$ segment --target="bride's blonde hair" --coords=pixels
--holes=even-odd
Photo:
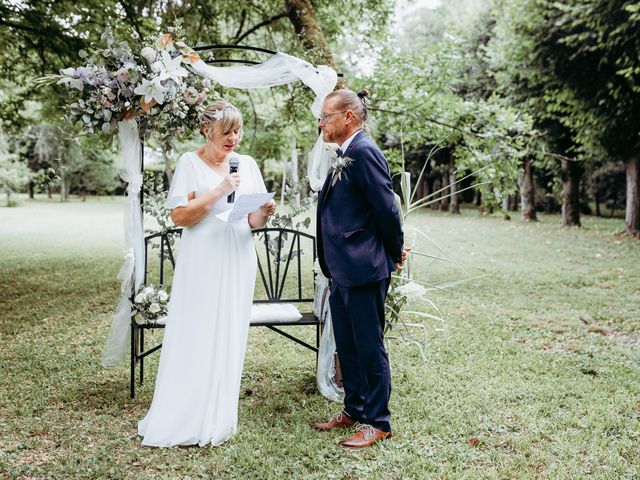
[[[207,106],[200,116],[200,127],[204,136],[204,128],[209,126],[209,132],[208,139],[212,141],[212,137],[214,129],[224,132],[228,132],[232,130],[239,129],[238,141],[242,140],[243,132],[243,121],[241,112],[232,104],[224,100],[217,100]]]

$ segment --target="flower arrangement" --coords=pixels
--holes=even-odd
[[[105,46],[96,49],[90,54],[82,50],[79,55],[88,62],[80,67],[62,69],[59,75],[48,75],[37,80],[39,84],[57,83],[65,86],[73,101],[69,107],[69,116],[72,121],[81,123],[87,133],[98,131],[114,134],[120,120],[138,117],[140,130],[146,137],[153,131],[158,132],[163,150],[171,150],[174,136],[188,130],[197,130],[199,126],[199,115],[212,86],[211,81],[194,73],[190,66],[199,60],[199,55],[183,42],[177,40],[178,28],[174,27],[153,41],[145,41],[140,51],[133,51],[126,42],[117,41],[109,30],[100,37]]]
[[[151,285],[141,285],[137,293],[134,298],[133,307],[134,312],[144,321],[156,321],[167,314],[167,307],[169,299],[169,295],[165,289],[161,286]]]
[[[423,299],[426,293],[426,289],[421,285],[412,281],[409,281],[403,277],[393,276],[385,303],[385,307],[387,314],[386,328],[390,329],[398,322],[403,307],[408,303],[414,303]]]
[[[330,163],[330,169],[333,173],[332,181],[331,186],[333,187],[338,181],[342,179],[342,174],[349,166],[353,161],[353,159],[343,156],[338,155],[337,149],[332,148],[328,146],[329,151]]]

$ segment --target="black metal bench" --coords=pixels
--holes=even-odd
[[[314,236],[296,230],[281,228],[261,228],[253,231],[258,257],[258,278],[254,298],[254,304],[276,303],[291,303],[300,304],[299,309],[303,317],[295,321],[284,321],[268,320],[252,322],[250,326],[264,326],[313,351],[318,352],[321,330],[321,321],[313,312],[313,295],[315,280],[313,269],[316,257],[316,240]],[[175,246],[183,230],[177,228],[145,236],[145,267],[144,282],[165,285],[175,266]],[[138,322],[132,315],[131,326],[130,394],[133,399],[135,395],[135,370],[139,366],[139,384],[142,385],[144,377],[144,358],[163,347],[161,342],[145,351],[145,331],[164,328],[164,323],[151,321]],[[300,326],[302,325],[315,326],[316,332],[315,346],[308,343],[281,329],[282,326]],[[150,271],[150,266],[155,261],[156,247],[158,271]],[[149,278],[156,278],[156,282],[150,282]]]

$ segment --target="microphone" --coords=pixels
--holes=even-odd
[[[238,173],[239,159],[238,157],[231,157],[229,160],[229,173]],[[227,199],[227,203],[234,203],[235,199],[235,190],[228,195]]]

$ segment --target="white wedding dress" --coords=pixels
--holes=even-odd
[[[199,223],[184,229],[180,242],[154,396],[149,412],[138,425],[138,434],[144,437],[142,445],[165,447],[180,445],[220,445],[236,433],[239,392],[250,319],[257,267],[255,250],[247,217],[235,223],[226,223],[215,216],[231,207],[224,196]],[[167,201],[168,208],[188,205],[187,195],[195,190],[196,196],[213,188],[223,179],[193,151],[180,156]],[[254,159],[245,155],[236,155],[240,158],[239,171],[241,182],[235,198],[244,194],[266,192],[260,171]]]

